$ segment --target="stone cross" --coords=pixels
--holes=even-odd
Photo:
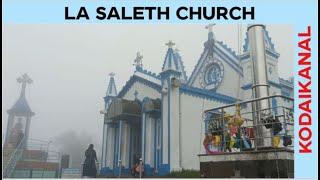
[[[173,41],[169,40],[169,42],[165,44],[166,46],[167,44],[168,48],[172,48],[175,44]]]
[[[33,82],[31,78],[30,78],[26,73],[21,76],[22,77],[17,78],[17,82],[22,84],[21,95],[22,96],[26,95],[25,94],[26,85],[29,84],[31,84]]]

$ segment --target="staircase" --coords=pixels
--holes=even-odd
[[[10,178],[15,168],[16,164],[21,158],[22,157],[25,145],[25,139],[24,137],[16,148],[10,146],[9,144],[4,146],[3,151],[3,161],[2,165],[3,175],[4,178]]]

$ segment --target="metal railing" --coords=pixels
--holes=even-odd
[[[3,177],[7,178],[10,177],[14,170],[17,162],[18,161],[21,159],[25,146],[26,140],[24,136],[18,145],[13,151],[14,152],[10,153],[10,157],[6,164],[5,164],[4,168]]]
[[[207,154],[222,153],[237,152],[263,149],[284,148],[293,150],[294,139],[293,106],[293,99],[289,97],[277,95],[259,98],[232,104],[208,110],[205,111],[206,134],[203,143]],[[269,104],[278,104],[274,102],[278,102],[282,106],[275,106],[265,109],[256,108],[260,101],[269,101]]]
[[[13,148],[10,153],[7,153],[7,156],[11,156],[10,157],[6,164],[4,164],[3,173],[3,177],[10,177],[13,175],[16,165],[18,161],[39,162],[43,162],[58,163],[58,166],[60,166],[60,153],[56,151],[52,151],[49,149],[49,145],[48,141],[38,140],[34,139],[30,139],[26,140],[27,139],[23,138],[17,147]],[[44,172],[48,170],[45,168],[41,169],[38,169],[38,171],[42,171],[42,177],[44,177]],[[8,150],[7,150],[5,146],[3,151],[10,151]],[[60,173],[58,169],[58,174]]]

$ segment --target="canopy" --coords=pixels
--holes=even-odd
[[[126,100],[122,99],[114,99],[111,103],[108,110],[107,114],[107,118],[109,119],[116,120],[139,120],[141,115],[141,108],[139,102],[135,101]]]

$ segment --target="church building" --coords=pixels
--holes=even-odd
[[[142,161],[146,175],[165,175],[173,171],[178,171],[184,169],[200,170],[198,154],[205,152],[202,142],[207,128],[204,119],[204,110],[252,98],[252,67],[250,59],[248,36],[245,40],[242,54],[237,54],[225,44],[217,39],[212,30],[212,26],[208,25],[208,38],[204,44],[204,48],[191,74],[188,76],[184,68],[183,59],[179,52],[174,49],[174,44],[171,40],[166,44],[168,48],[162,66],[162,71],[158,73],[150,72],[142,67],[142,57],[138,52],[135,62],[135,71],[121,90],[117,92],[115,81],[115,75],[111,72],[106,94],[104,98],[105,106],[103,111],[104,117],[101,169],[101,173],[107,175],[115,175],[129,173],[133,165]],[[270,95],[281,95],[293,97],[293,81],[282,79],[278,72],[278,59],[280,55],[276,50],[267,30],[264,28],[264,38],[266,50],[268,81]],[[285,102],[272,101],[273,107]]]

